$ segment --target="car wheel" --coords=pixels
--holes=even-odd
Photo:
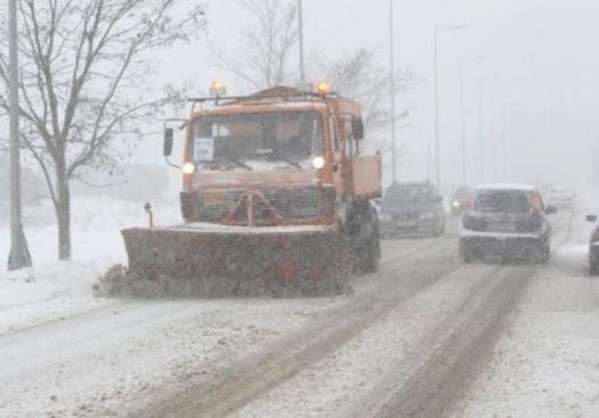
[[[440,225],[439,234],[439,236],[441,236],[445,234],[446,228],[445,221],[443,220]]]
[[[546,264],[548,263],[550,259],[551,249],[550,244],[549,242],[545,242],[541,249],[540,262],[542,264]]]
[[[459,247],[459,257],[462,262],[468,264],[472,263],[474,260],[474,256],[471,250],[467,248],[464,244],[460,242]]]

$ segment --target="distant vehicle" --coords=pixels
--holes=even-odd
[[[507,260],[526,260],[545,263],[550,258],[551,226],[545,215],[554,214],[558,210],[553,206],[546,206],[538,190],[533,186],[513,184],[515,185],[488,185],[475,187],[472,194],[471,205],[466,208],[462,217],[459,244],[460,259],[468,263],[479,257],[483,257],[489,254],[498,255]]]
[[[451,209],[451,214],[455,216],[460,215],[463,211],[471,195],[471,188],[469,187],[463,186],[456,189],[452,195],[450,201]]]
[[[573,208],[575,201],[575,194],[571,190],[561,187],[551,187],[547,192],[545,196],[545,200],[548,205],[554,206],[558,208]]]
[[[383,196],[380,219],[380,231],[386,236],[397,235],[403,233],[431,234],[435,236],[443,235],[445,228],[445,215],[442,202],[443,198],[439,195],[435,186],[429,182],[413,182],[411,183],[395,183],[388,187]]]
[[[597,224],[594,229],[589,243],[589,256],[590,274],[593,276],[599,276],[599,224]],[[597,223],[598,215],[587,215],[586,220],[592,223]]]

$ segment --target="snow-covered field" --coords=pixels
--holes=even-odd
[[[58,262],[57,229],[53,207],[49,199],[41,201],[39,206],[24,208],[24,230],[33,262],[33,268],[9,273],[5,265],[0,267],[0,334],[59,319],[90,310],[112,302],[108,300],[94,298],[92,294],[92,283],[115,263],[126,263],[127,259],[123,242],[120,233],[121,229],[132,226],[143,226],[147,224],[147,216],[143,209],[143,202],[139,203],[100,196],[74,198],[72,202],[72,262]],[[176,197],[171,200],[163,199],[153,202],[156,222],[165,225],[181,222]],[[10,248],[10,226],[7,219],[0,223],[0,255],[6,261]]]

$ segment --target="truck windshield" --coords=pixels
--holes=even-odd
[[[192,158],[196,163],[207,166],[235,165],[247,169],[271,168],[264,163],[276,163],[300,167],[312,157],[323,154],[323,134],[321,118],[317,112],[279,112],[273,113],[236,114],[217,116],[203,116],[194,121],[193,130],[193,138],[190,149]]]

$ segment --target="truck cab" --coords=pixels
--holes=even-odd
[[[186,140],[184,154],[183,190],[181,194],[182,213],[186,222],[206,222],[233,225],[334,225],[339,222],[345,222],[346,214],[355,205],[381,195],[381,155],[361,156],[361,142],[364,135],[359,104],[329,93],[310,94],[286,87],[275,87],[249,96],[219,99],[211,108],[194,110],[186,123]]]

